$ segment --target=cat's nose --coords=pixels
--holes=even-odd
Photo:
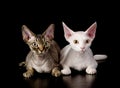
[[[86,48],[84,47],[80,47],[82,50]]]
[[[39,48],[42,52],[43,50],[43,46],[41,45],[39,45]]]

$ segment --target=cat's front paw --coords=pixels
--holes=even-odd
[[[86,71],[88,74],[96,74],[97,70],[94,68],[87,68]]]
[[[67,75],[71,74],[71,70],[69,69],[65,69],[61,70],[61,72],[63,75]]]
[[[61,75],[61,71],[57,68],[54,68],[52,71],[52,75],[56,77],[59,77]]]
[[[25,78],[29,78],[33,75],[33,71],[26,71],[28,72],[24,72],[23,75]]]

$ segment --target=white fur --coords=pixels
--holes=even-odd
[[[63,70],[61,70],[62,74],[69,75],[67,74],[71,74],[71,72],[70,68],[73,68],[79,71],[83,70],[83,69],[87,68],[86,71],[87,73],[92,74],[96,73],[97,63],[93,56],[92,52],[89,47],[85,52],[82,52],[84,53],[77,51],[73,50],[71,46],[72,45],[67,45],[66,47],[62,49],[61,54],[61,59],[62,59],[60,63],[62,64],[63,68]]]
[[[109,56],[105,55],[94,55],[94,59],[97,60],[104,60]]]
[[[71,72],[70,68],[72,68],[79,71],[84,70],[86,70],[86,73],[90,74],[94,74],[98,71],[96,69],[98,65],[99,64],[95,61],[97,60],[104,59],[108,57],[105,55],[97,55],[93,56],[93,54],[90,48],[92,42],[95,36],[96,27],[96,23],[95,23],[88,28],[85,32],[83,31],[79,31],[75,32],[70,29],[67,25],[66,26],[64,22],[63,24],[65,38],[69,43],[68,45],[64,47],[61,51],[61,60],[60,64],[64,67],[63,68],[61,71],[62,74],[66,75],[71,74]],[[76,44],[72,41],[76,40],[80,43]],[[86,40],[89,40],[89,43],[86,43]]]

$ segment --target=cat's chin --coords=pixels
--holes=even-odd
[[[83,53],[85,52],[85,50],[81,50],[78,52]]]
[[[39,55],[43,55],[44,52],[33,52],[34,54]]]
[[[79,50],[80,53],[83,53],[87,50]]]
[[[86,51],[84,50],[74,50],[80,53],[84,53]]]

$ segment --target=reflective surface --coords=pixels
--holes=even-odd
[[[19,68],[18,66],[16,77],[16,81],[17,83],[16,88],[105,88],[107,87],[112,88],[113,84],[115,87],[114,82],[115,81],[112,81],[115,76],[113,77],[110,75],[114,75],[112,71],[110,74],[110,69],[112,64],[108,61],[102,61],[104,62],[100,62],[97,70],[98,70],[97,74],[93,75],[89,75],[87,74],[83,71],[79,72],[72,69],[70,70],[72,70],[72,74],[67,76],[63,76],[56,78],[52,76],[49,74],[40,74],[36,72],[35,72],[34,76],[28,79],[23,78],[22,73],[26,70],[23,68]]]
[[[40,16],[41,14],[37,16],[35,15],[27,15],[23,14],[23,18],[21,15],[17,17],[18,16],[14,17],[14,22],[16,22],[12,24],[13,28],[12,27],[10,31],[15,28],[15,43],[12,45],[14,45],[11,50],[12,50],[14,46],[16,48],[15,53],[13,53],[14,58],[7,58],[8,65],[6,69],[4,69],[7,71],[5,76],[3,77],[6,77],[6,75],[11,77],[10,79],[6,78],[5,83],[10,82],[13,78],[10,73],[13,71],[11,71],[6,70],[10,66],[14,64],[12,63],[16,63],[16,66],[11,67],[10,70],[14,67],[17,69],[12,72],[16,71],[16,74],[14,75],[16,80],[12,84],[16,86],[15,88],[120,88],[117,80],[119,80],[119,55],[118,46],[119,39],[116,31],[118,29],[116,24],[117,22],[113,16],[110,16],[110,14],[104,15],[104,12],[103,15],[93,16],[67,16],[44,16]],[[102,54],[107,54],[108,56],[107,60],[100,62],[97,69],[97,74],[95,75],[88,75],[84,72],[72,71],[72,74],[68,76],[62,76],[58,78],[53,77],[49,74],[41,74],[35,73],[35,75],[29,79],[24,79],[22,75],[22,73],[26,70],[23,68],[18,67],[18,63],[25,60],[25,56],[26,56],[29,50],[28,46],[24,43],[21,34],[21,25],[25,24],[29,26],[33,32],[38,33],[42,33],[50,23],[55,23],[56,26],[55,31],[55,40],[57,41],[61,48],[68,44],[68,43],[64,38],[63,34],[64,36],[63,29],[61,23],[62,21],[66,22],[67,25],[72,29],[77,31],[78,30],[83,30],[87,28],[95,21],[97,21],[98,25],[97,30],[97,34],[95,39],[91,47],[93,53]],[[12,42],[6,42],[7,46],[4,47],[12,47],[8,45]],[[6,63],[6,59],[4,59],[5,61]],[[9,35],[12,36],[12,34]],[[6,35],[6,36],[10,37],[7,35]],[[16,62],[13,61],[17,60],[16,61]],[[6,28],[9,29],[11,28]]]

